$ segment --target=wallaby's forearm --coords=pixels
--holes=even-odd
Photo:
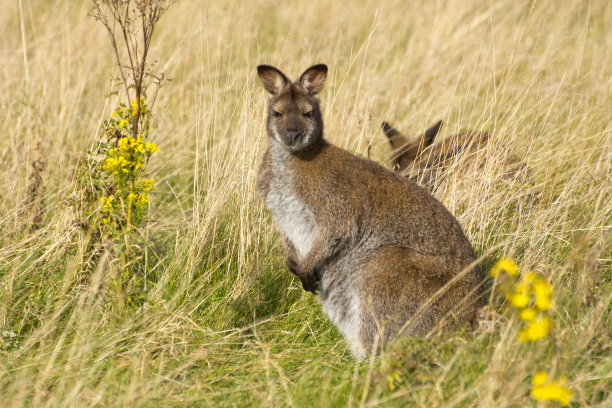
[[[300,280],[304,289],[305,290],[314,293],[318,290],[317,278],[314,271],[309,272],[308,270],[302,267],[300,258],[295,248],[289,239],[283,233],[283,240],[286,258],[286,264],[291,273],[297,276]]]
[[[327,225],[331,228],[320,232],[314,241],[310,251],[299,261],[299,269],[305,280],[310,281],[318,281],[320,277],[318,273],[332,258],[336,257],[353,237],[349,230],[344,230],[337,225]]]

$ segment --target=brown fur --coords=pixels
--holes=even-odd
[[[441,120],[431,127],[422,135],[411,141],[385,121],[381,125],[392,147],[391,161],[393,170],[409,177],[415,181],[419,180],[428,190],[433,190],[435,183],[439,181],[451,164],[461,156],[464,164],[473,163],[479,156],[479,152],[485,150],[490,138],[488,133],[469,130],[448,137],[437,144],[433,144],[442,124]],[[508,167],[508,174],[513,175],[524,167],[520,160],[514,154],[508,154],[504,165]],[[496,146],[499,148],[508,149],[502,146]],[[481,160],[479,164],[481,165],[485,162]]]
[[[475,259],[473,250],[456,219],[429,193],[409,180],[382,167],[375,162],[358,157],[325,141],[317,93],[321,90],[327,71],[325,65],[310,67],[294,84],[273,67],[261,66],[257,69],[265,87],[272,95],[269,102],[268,129],[270,143],[259,170],[257,186],[261,197],[272,214],[284,239],[288,266],[300,279],[305,289],[314,292],[320,291],[324,310],[344,334],[357,357],[363,357],[377,338],[383,342],[400,333],[422,335],[451,321],[466,323],[474,320],[480,303],[479,284],[481,279],[478,266],[471,266]],[[307,118],[303,117],[304,106],[312,106],[313,114]],[[305,82],[303,78],[315,75],[313,80]]]

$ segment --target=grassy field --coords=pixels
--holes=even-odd
[[[153,114],[158,126],[152,137],[161,150],[153,158],[148,172],[160,182],[151,197],[145,261],[151,278],[144,306],[126,311],[110,303],[112,256],[91,257],[69,201],[79,158],[99,140],[101,124],[117,106],[112,81],[118,74],[104,28],[88,16],[89,1],[2,0],[0,79],[0,285],[0,406],[357,406],[536,407],[529,395],[532,375],[541,369],[568,376],[575,407],[612,407],[612,4],[606,0],[483,1],[468,0],[410,1],[364,0],[351,4],[328,0],[301,2],[181,0],[163,17],[153,42],[152,55],[172,79],[160,92]],[[254,71],[260,62],[275,65],[294,78],[313,63],[327,63],[331,71],[322,98],[327,139],[362,156],[388,164],[389,148],[379,126],[384,119],[414,136],[439,119],[444,119],[443,136],[468,128],[490,131],[494,139],[525,159],[532,178],[526,183],[503,178],[502,153],[491,148],[486,166],[473,172],[452,171],[435,194],[457,217],[487,269],[502,255],[548,278],[556,290],[551,316],[556,326],[550,338],[530,345],[516,339],[521,324],[493,295],[477,329],[423,339],[405,339],[394,344],[378,359],[354,362],[342,337],[321,311],[320,303],[285,269],[282,249],[270,217],[256,196],[254,179],[267,142],[264,125],[266,96]]]

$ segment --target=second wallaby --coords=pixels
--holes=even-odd
[[[382,128],[393,150],[391,154],[391,162],[393,170],[409,177],[414,181],[418,181],[431,191],[435,188],[436,182],[440,181],[442,175],[455,160],[461,157],[464,163],[472,162],[479,157],[478,152],[484,152],[490,140],[490,135],[486,132],[467,130],[443,139],[440,143],[434,144],[443,122],[440,120],[428,129],[420,136],[411,141],[387,122],[382,122]],[[504,166],[507,174],[514,174],[525,167],[522,162],[513,154],[508,152],[505,147],[498,144],[496,150],[504,149]],[[483,153],[480,158],[485,158]]]
[[[318,95],[323,88],[327,75],[327,67],[321,64],[310,67],[294,83],[273,66],[260,65],[257,70],[264,87],[270,94],[267,119],[268,147],[259,170],[257,182],[258,191],[283,238],[289,270],[299,277],[305,290],[320,294],[324,311],[344,335],[354,356],[362,359],[376,344],[382,345],[391,338],[401,334],[421,336],[440,328],[473,322],[482,301],[480,290],[481,275],[473,250],[458,222],[445,207],[420,186],[372,161],[358,157],[327,142],[323,136],[323,123]]]

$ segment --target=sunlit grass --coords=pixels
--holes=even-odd
[[[173,79],[159,93],[153,114],[158,127],[150,135],[161,150],[151,158],[147,170],[157,181],[157,190],[150,192],[147,255],[148,272],[154,276],[143,307],[134,311],[108,306],[113,254],[92,258],[84,235],[68,202],[78,160],[99,140],[103,122],[110,117],[118,102],[111,79],[118,76],[104,30],[88,16],[88,2],[26,1],[3,3],[0,115],[4,136],[0,140],[0,406],[180,406],[184,405],[261,406],[537,406],[530,396],[533,375],[544,365],[567,375],[575,407],[611,406],[612,222],[612,78],[612,7],[605,1],[582,2],[446,1],[438,2],[364,1],[357,5],[321,0],[303,3],[179,1],[163,18],[153,40],[152,56]],[[265,95],[254,73],[258,63],[274,64],[291,76],[318,62],[330,66],[328,82],[322,94],[326,138],[354,153],[387,163],[389,149],[379,124],[386,119],[408,135],[417,135],[438,118],[446,121],[439,139],[465,128],[487,131],[528,163],[529,181],[502,178],[503,153],[490,148],[485,167],[459,173],[452,170],[435,194],[458,218],[487,269],[502,255],[543,276],[555,289],[550,348],[518,340],[522,322],[507,318],[492,299],[476,329],[427,339],[404,339],[392,345],[380,359],[355,363],[338,331],[322,313],[318,302],[286,269],[275,228],[256,196],[254,178],[265,147]],[[33,161],[42,154],[48,164],[40,174],[44,185],[41,222],[34,222],[37,205],[28,205],[28,183]]]

